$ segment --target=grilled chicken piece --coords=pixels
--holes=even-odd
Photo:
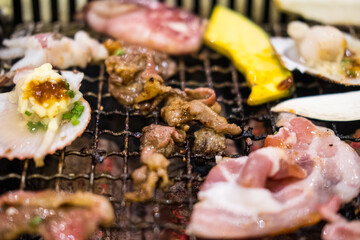
[[[220,153],[224,151],[226,147],[225,142],[226,139],[223,133],[216,133],[213,129],[204,127],[194,133],[194,137],[195,137],[193,148],[193,152],[197,153],[208,154],[213,154]]]
[[[205,126],[213,129],[218,133],[225,133],[234,135],[238,135],[242,132],[241,128],[234,124],[229,124],[225,118],[221,116],[210,107],[205,104],[202,100],[194,99],[196,100],[187,101],[182,98],[178,96],[173,96],[168,98],[166,104],[161,110],[161,115],[165,122],[167,122],[169,126],[183,127],[185,131],[190,127],[186,124],[191,121],[196,120],[200,122]]]
[[[142,131],[140,150],[142,150],[147,147],[155,148],[156,152],[163,154],[166,157],[170,156],[174,151],[175,147],[175,143],[180,144],[184,143],[186,137],[186,133],[182,130],[178,130],[174,127],[164,126],[152,124],[151,125],[144,127]]]
[[[153,198],[155,188],[158,181],[161,180],[160,188],[166,188],[169,183],[169,179],[167,173],[167,168],[170,163],[162,154],[156,153],[154,149],[150,147],[145,147],[141,153],[141,162],[146,165],[137,169],[133,172],[132,177],[134,184],[135,191],[126,193],[125,198],[130,201],[139,202],[146,201]]]
[[[49,190],[38,192],[28,192],[20,191],[10,192],[0,197],[0,240],[13,239],[22,234],[40,234],[46,240],[74,239],[79,240],[86,240],[95,231],[98,225],[109,226],[112,224],[114,217],[113,209],[110,203],[104,197],[85,192],[68,193],[66,192],[57,192]]]
[[[111,93],[121,104],[129,106],[142,102],[154,99],[172,90],[170,87],[166,87],[163,83],[163,78],[166,78],[172,75],[175,71],[175,64],[166,54],[139,47],[124,47],[124,53],[120,56],[114,55],[109,57],[105,62],[106,64],[106,69],[110,76],[109,79],[109,90]]]

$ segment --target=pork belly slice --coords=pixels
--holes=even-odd
[[[86,192],[78,192],[74,193],[62,192],[56,192],[52,190],[47,190],[39,192],[32,192],[18,191],[10,192],[0,197],[0,239],[6,240],[15,238],[21,234],[40,234],[44,240],[51,240],[70,239],[83,240],[88,238],[96,229],[98,225],[109,226],[112,224],[114,217],[113,208],[105,197]]]
[[[323,218],[319,211],[319,206],[325,205],[334,197],[338,198],[340,202],[348,202],[359,193],[360,181],[360,159],[356,152],[348,145],[342,141],[329,129],[315,126],[309,121],[303,118],[288,116],[279,121],[283,126],[278,133],[267,137],[265,141],[265,147],[253,152],[247,157],[243,157],[236,159],[226,158],[211,170],[198,195],[200,201],[195,204],[190,223],[187,229],[187,233],[201,237],[212,238],[237,238],[256,237],[283,233],[295,230],[300,227],[311,225],[316,223]]]
[[[175,55],[182,54],[188,54],[197,51],[201,44],[203,35],[205,28],[204,22],[197,16],[178,8],[171,8],[162,3],[143,0],[120,0],[118,1],[95,1],[87,4],[83,11],[82,16],[93,29],[99,32],[107,34],[110,36],[123,41],[128,44],[134,44]]]

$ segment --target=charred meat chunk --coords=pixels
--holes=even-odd
[[[178,96],[173,97],[169,97],[165,105],[161,110],[161,115],[165,122],[167,122],[169,126],[183,127],[185,131],[190,127],[186,124],[191,121],[196,120],[200,122],[205,126],[214,129],[218,133],[225,133],[235,135],[239,135],[242,131],[240,127],[234,124],[229,124],[225,118],[221,116],[209,106],[203,103],[203,101],[198,99],[189,101],[185,100]]]
[[[95,231],[98,225],[109,226],[112,224],[114,217],[113,209],[110,203],[104,197],[90,193],[84,192],[69,193],[65,192],[57,192],[49,190],[38,192],[30,192],[20,191],[10,192],[0,197],[0,240],[13,239],[22,234],[40,234],[46,240],[74,239],[79,240],[86,240]]]
[[[185,131],[181,130],[176,130],[175,127],[164,126],[152,124],[151,125],[144,127],[142,131],[140,150],[142,150],[147,147],[155,148],[156,152],[163,154],[166,157],[170,156],[174,151],[175,147],[175,143],[180,144],[184,142],[186,137]]]
[[[121,104],[129,106],[152,99],[171,90],[171,87],[166,87],[163,83],[163,78],[167,78],[175,72],[175,63],[171,60],[165,54],[139,47],[125,47],[123,54],[119,56],[115,55],[111,56],[105,61],[106,65],[106,69],[109,75],[109,91]]]
[[[153,198],[154,192],[156,186],[158,181],[161,180],[160,187],[165,189],[169,183],[169,180],[167,172],[167,168],[170,163],[162,154],[158,153],[151,147],[147,147],[142,150],[141,155],[141,162],[145,165],[137,169],[133,172],[132,177],[134,184],[135,191],[126,193],[125,198],[130,201],[139,202],[146,201]]]
[[[226,139],[223,133],[216,133],[213,129],[204,127],[194,133],[194,137],[195,137],[193,148],[193,152],[198,153],[207,154],[211,154],[220,153],[224,151],[226,147],[225,142]]]

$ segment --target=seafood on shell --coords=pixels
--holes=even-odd
[[[4,157],[10,160],[16,158],[21,160],[24,159],[33,158],[37,167],[43,166],[43,160],[45,156],[65,147],[83,133],[90,120],[91,114],[90,104],[84,99],[79,89],[84,74],[79,72],[63,71],[59,74],[53,70],[51,65],[47,63],[38,68],[31,70],[18,71],[14,78],[16,85],[13,91],[0,94],[0,120],[1,124],[0,133],[0,157]]]
[[[360,85],[360,41],[349,34],[344,33],[332,26],[316,26],[310,27],[304,23],[296,21],[289,23],[287,31],[290,37],[286,38],[280,37],[275,37],[271,38],[272,46],[279,56],[283,65],[287,68],[292,71],[296,69],[303,73],[307,73],[335,83],[351,86],[352,85]]]

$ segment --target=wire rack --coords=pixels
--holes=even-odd
[[[32,160],[25,161],[0,159],[0,193],[18,189],[25,190],[38,190],[50,188],[58,191],[62,190],[71,191],[82,190],[104,195],[112,202],[115,210],[116,220],[110,228],[104,228],[94,234],[94,239],[197,239],[184,234],[200,186],[209,171],[215,164],[214,157],[192,153],[192,130],[188,134],[185,145],[181,150],[170,157],[171,164],[168,170],[172,185],[166,192],[156,188],[154,200],[143,203],[125,202],[124,194],[132,190],[131,172],[140,166],[139,155],[139,148],[142,127],[154,123],[163,123],[160,114],[160,109],[156,109],[150,116],[143,116],[137,111],[120,105],[108,92],[107,76],[104,65],[90,65],[85,69],[77,69],[86,73],[81,88],[85,99],[90,103],[92,110],[91,120],[84,134],[66,148],[46,157],[45,166],[36,169]],[[244,77],[237,71],[229,60],[205,47],[196,55],[176,57],[177,73],[166,80],[166,84],[178,88],[210,87],[216,91],[218,101],[222,107],[222,114],[229,122],[238,124],[244,130],[242,135],[237,137],[227,136],[227,149],[224,155],[231,157],[246,155],[260,145],[267,135],[276,132],[275,116],[269,111],[274,102],[255,107],[245,104],[250,91],[246,85]],[[348,88],[326,82],[294,71],[296,87],[295,97],[360,89],[354,87]],[[78,23],[63,25],[59,23],[49,24],[31,23],[21,25],[13,32],[13,36],[24,36],[40,32],[58,32],[71,36],[79,29],[85,27]],[[352,135],[360,126],[360,121],[346,123],[314,121],[316,124],[332,128],[341,139],[349,141],[360,141]],[[322,223],[315,226],[301,229],[294,233],[265,239],[320,239]],[[356,218],[354,209],[359,206],[357,198],[343,208],[343,214],[350,219]],[[272,35],[284,35],[285,28],[281,25],[263,25],[264,29]],[[3,61],[0,68],[7,71],[11,66],[11,62]],[[10,91],[14,86],[0,87],[0,92]],[[356,35],[358,30],[354,28],[346,28],[351,34]],[[93,37],[103,40],[103,36],[90,32]],[[22,236],[21,239],[33,239],[37,236]]]

